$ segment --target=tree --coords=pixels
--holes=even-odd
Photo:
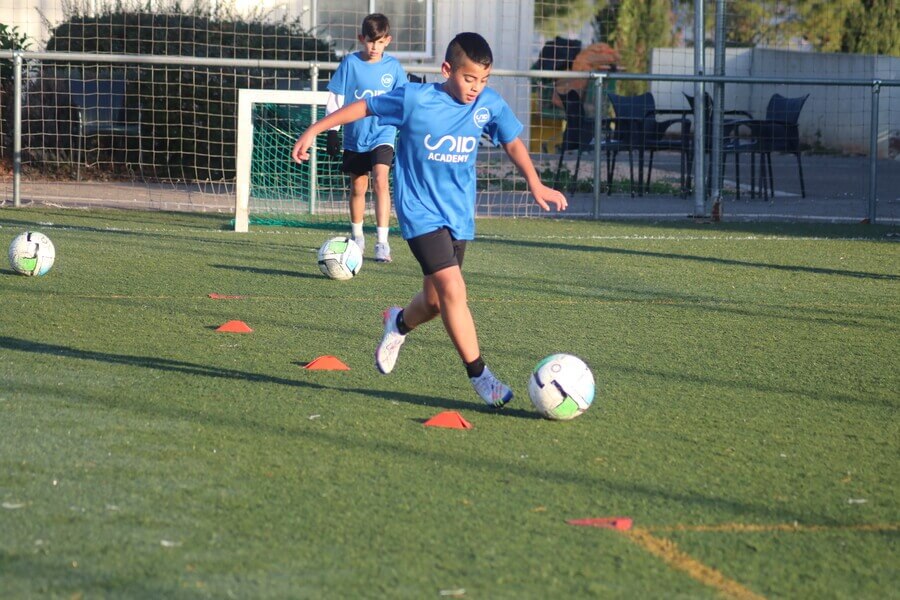
[[[535,15],[535,28],[546,36],[554,36],[568,29],[573,26],[578,27],[591,18],[592,14],[597,10],[597,4],[605,4],[605,0],[536,0],[534,9]]]
[[[841,2],[831,2],[824,0],[800,0],[797,9],[800,19],[799,33],[818,51],[829,52],[840,52],[900,56],[900,4],[895,0],[845,0]]]
[[[607,37],[606,41],[616,48],[622,57],[621,65],[629,72],[638,73],[647,73],[649,69],[651,53],[654,48],[671,46],[674,41],[672,5],[671,0],[617,0],[611,2],[595,16],[594,30],[602,37]],[[620,91],[627,93],[638,92],[646,86],[640,82],[620,82]]]

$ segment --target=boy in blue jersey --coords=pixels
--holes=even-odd
[[[393,307],[384,312],[384,333],[375,355],[376,367],[384,374],[392,371],[407,334],[416,327],[440,315],[477,393],[489,406],[500,407],[512,399],[512,391],[491,373],[481,357],[474,321],[467,303],[466,285],[461,270],[467,241],[474,238],[475,165],[480,136],[484,133],[501,144],[526,181],[537,204],[546,211],[551,203],[562,211],[568,206],[564,195],[542,184],[523,142],[518,137],[523,127],[501,96],[486,85],[492,68],[492,53],[487,41],[477,33],[460,33],[449,43],[442,66],[445,83],[409,84],[387,94],[353,103],[317,122],[298,138],[291,155],[298,163],[307,160],[316,135],[332,126],[375,115],[381,124],[397,126],[399,134],[395,181],[395,206],[402,233],[424,274],[422,290],[403,308]]]
[[[395,127],[380,124],[372,117],[347,124],[344,129],[342,170],[350,176],[350,206],[351,236],[363,251],[365,247],[363,228],[365,203],[370,171],[373,177],[377,239],[374,259],[379,262],[391,262],[391,255],[388,237],[391,202],[389,184],[389,170],[394,158]],[[375,12],[364,18],[358,40],[362,47],[360,51],[346,56],[326,87],[330,93],[325,114],[329,114],[342,107],[345,103],[380,95],[403,85],[407,80],[405,71],[396,59],[383,53],[392,40],[388,18]],[[328,152],[336,156],[340,151],[336,128],[328,132]]]

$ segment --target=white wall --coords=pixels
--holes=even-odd
[[[434,61],[427,64],[440,65],[447,45],[458,32],[475,31],[483,35],[492,46],[495,68],[527,70],[533,60],[534,18],[534,0],[434,0]],[[106,4],[110,0],[0,0],[0,23],[16,26],[34,40],[30,50],[42,50],[49,34],[41,15],[45,16],[51,27],[59,24],[64,18],[62,7],[64,1],[76,4],[80,3],[89,9],[99,3]],[[525,135],[528,131],[530,109],[530,88],[527,81],[521,78],[494,77],[490,85],[500,92],[526,125]],[[238,8],[245,5],[257,8],[271,6],[286,7],[286,13],[292,16],[301,15],[305,21],[309,19],[310,0],[236,0]]]
[[[0,22],[11,27],[18,27],[19,32],[27,34],[32,42],[29,50],[41,50],[48,36],[49,31],[45,26],[41,14],[54,26],[63,20],[62,0],[0,0]]]
[[[435,64],[440,66],[447,46],[456,34],[467,31],[479,32],[491,45],[495,68],[505,69],[528,70],[533,60],[532,54],[534,11],[534,0],[511,1],[507,0],[478,0],[472,1],[450,0],[435,0]],[[493,77],[489,85],[501,94],[525,125],[523,136],[524,141],[529,131],[530,101],[530,87],[524,78]]]

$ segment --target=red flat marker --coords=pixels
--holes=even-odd
[[[322,355],[302,367],[308,370],[341,370],[346,371],[350,370],[349,366],[335,356],[327,355]]]
[[[231,300],[244,299],[247,297],[243,295],[230,295],[214,293],[209,293],[208,296],[210,299],[223,300]]]
[[[254,331],[245,322],[237,320],[233,320],[228,322],[227,322],[220,326],[214,331],[218,332],[239,333],[250,333]]]
[[[422,424],[427,427],[436,427],[456,429],[472,429],[473,425],[462,417],[458,412],[452,411],[446,411],[436,415]]]
[[[576,526],[586,526],[611,529],[623,531],[630,530],[633,524],[633,520],[629,517],[606,517],[602,518],[591,518],[568,520],[567,523]]]

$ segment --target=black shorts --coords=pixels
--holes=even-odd
[[[343,152],[342,167],[342,172],[359,176],[364,175],[372,171],[373,166],[377,164],[391,165],[394,158],[394,150],[392,146],[384,144],[378,146],[372,150],[367,152],[357,152],[345,149]]]
[[[466,240],[457,240],[453,238],[448,228],[444,227],[437,230],[407,240],[408,245],[420,265],[424,275],[429,276],[445,268],[456,266],[462,267],[466,246]]]

